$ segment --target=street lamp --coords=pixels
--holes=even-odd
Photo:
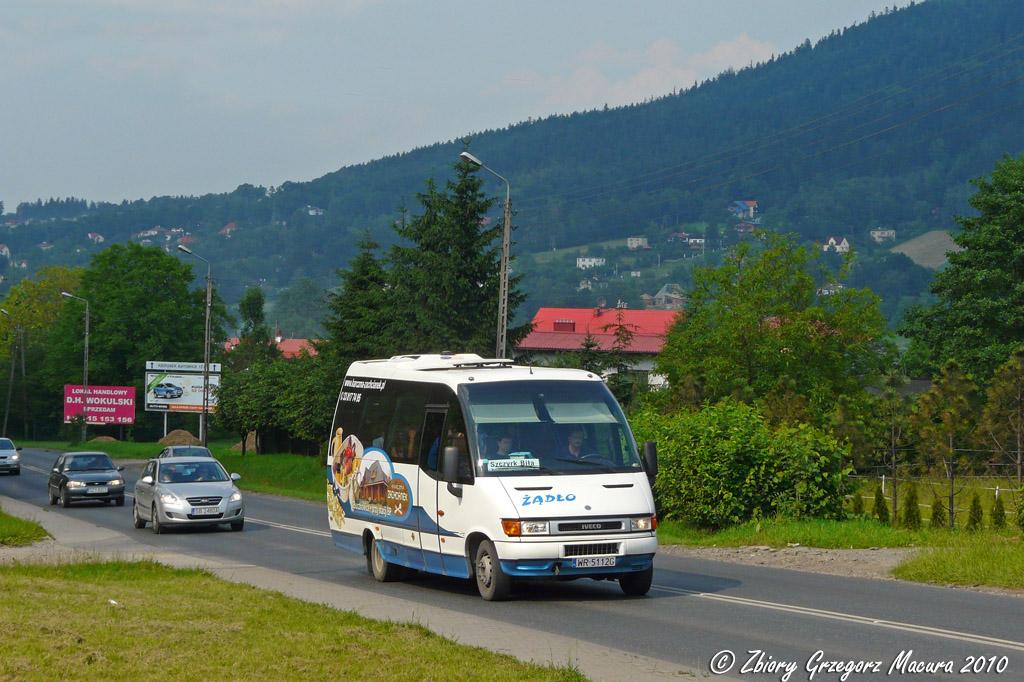
[[[503,359],[506,354],[507,322],[508,314],[508,280],[509,276],[511,204],[510,199],[510,184],[508,180],[494,171],[473,155],[464,150],[459,156],[471,164],[486,170],[503,181],[506,185],[506,198],[504,204],[502,247],[500,269],[500,279],[498,313],[498,324],[496,346],[496,355],[497,359]]]
[[[193,256],[207,264],[205,320],[204,331],[204,362],[203,385],[203,405],[200,424],[200,439],[203,446],[207,446],[207,433],[209,382],[210,343],[211,329],[210,325],[212,293],[211,265],[208,260],[198,255],[181,243],[176,247],[182,252]]]
[[[85,299],[71,294],[62,290],[61,295],[66,298],[75,299],[85,303],[85,322],[84,345],[83,376],[83,403],[81,440],[86,443],[87,437],[87,412],[88,390],[88,367],[89,345],[89,302]]]

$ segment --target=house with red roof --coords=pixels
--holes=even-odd
[[[745,200],[741,201],[735,201],[728,206],[727,210],[736,217],[742,219],[752,219],[757,211],[757,201],[753,200]]]
[[[632,340],[625,352],[635,358],[634,369],[649,373],[653,368],[654,360],[664,346],[666,334],[680,312],[673,310],[631,310],[627,308],[599,308],[541,308],[532,320],[533,330],[515,347],[518,353],[538,361],[551,361],[559,354],[579,350],[588,334],[596,342],[598,351],[611,352],[615,345],[615,328],[619,323],[619,314],[621,310],[621,322],[634,333]]]
[[[226,237],[230,237],[232,232],[238,228],[237,222],[230,222],[223,227],[218,233],[218,234]]]
[[[280,330],[275,330],[276,334],[273,341],[278,350],[280,350],[284,358],[294,358],[304,353],[313,356],[318,355],[313,343],[308,339],[284,338],[281,334]],[[224,343],[224,351],[229,352],[240,343],[241,339],[237,337],[231,337]]]

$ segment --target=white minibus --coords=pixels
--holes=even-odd
[[[408,355],[351,364],[339,394],[328,452],[327,487],[329,522],[336,546],[365,554],[368,570],[378,581],[394,581],[409,569],[473,579],[485,600],[505,599],[514,581],[591,579],[616,581],[627,595],[645,595],[650,588],[657,545],[655,509],[651,486],[658,462],[653,442],[639,452],[622,410],[600,377],[587,371],[517,366],[506,360],[487,360],[473,354]]]

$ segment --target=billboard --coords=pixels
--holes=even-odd
[[[145,410],[152,411],[201,413],[203,409],[203,376],[199,374],[191,374],[156,372],[146,372],[146,383]],[[210,394],[208,398],[208,412],[213,413],[217,411],[217,391],[220,381],[220,376],[216,374],[209,374]]]
[[[135,415],[135,386],[90,386],[88,388],[88,405],[87,424],[93,425],[116,424],[133,424]],[[64,422],[69,423],[72,417],[80,417],[83,410],[83,387],[79,385],[64,385]]]

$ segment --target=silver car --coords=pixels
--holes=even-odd
[[[186,526],[230,524],[231,530],[240,531],[244,528],[244,504],[241,492],[233,483],[241,478],[237,473],[228,474],[219,461],[206,457],[173,457],[175,458],[150,459],[135,486],[133,509],[134,527],[143,529],[148,521],[157,535],[170,526]]]
[[[0,472],[6,472],[15,475],[19,475],[21,471],[20,452],[22,447],[16,447],[10,439],[6,438],[0,438]]]

